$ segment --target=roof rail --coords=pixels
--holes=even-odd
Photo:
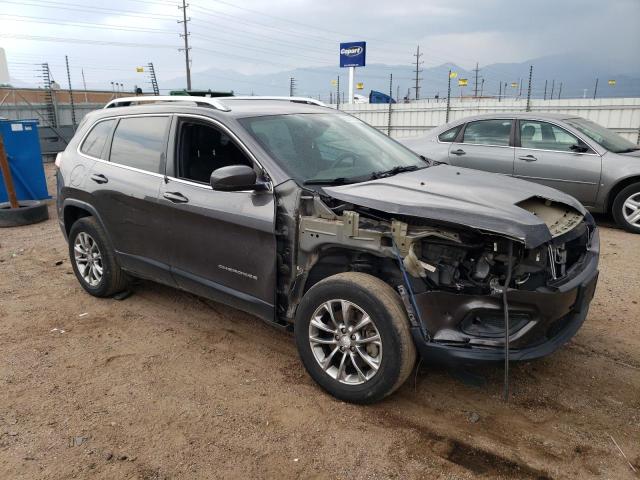
[[[300,97],[278,96],[234,96],[230,97],[225,97],[225,100],[233,101],[234,100],[266,100],[287,101],[299,103],[304,103],[321,106],[326,106],[326,104],[318,100],[308,97]]]
[[[106,104],[104,108],[110,108],[122,106],[129,106],[133,104],[152,103],[175,102],[192,102],[199,106],[209,106],[221,111],[230,111],[230,108],[216,98],[192,96],[137,96],[135,97],[123,97],[112,100]],[[233,97],[225,97],[229,99]]]

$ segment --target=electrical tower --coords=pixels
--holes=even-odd
[[[148,65],[149,70],[150,80],[155,97],[159,95],[159,90],[156,76],[154,66],[152,62],[151,61]]]
[[[473,69],[475,75],[474,86],[474,97],[478,98],[478,94],[479,80],[483,81],[482,77],[479,77],[479,71],[480,71],[478,63],[476,63],[476,65],[475,69]]]
[[[187,9],[188,5],[185,0],[182,0],[182,6],[177,7],[182,10],[183,16],[183,20],[178,20],[178,22],[183,24],[184,33],[179,36],[184,38],[184,48],[178,49],[180,51],[185,51],[186,80],[187,78],[187,90],[191,90],[191,81],[190,58],[189,54],[190,48],[188,42],[188,38],[190,34],[188,31],[187,24],[191,19],[187,17]]]
[[[421,54],[419,48],[419,44],[413,57],[416,57],[415,64],[415,71],[414,69],[415,77],[415,100],[419,100],[420,96],[419,91],[420,93],[420,81],[423,79],[419,75],[423,70],[419,67],[425,62],[420,60],[420,59],[423,54]]]
[[[289,96],[291,97],[295,96],[296,81],[294,77],[290,77],[289,86]]]
[[[57,121],[54,100],[53,100],[51,75],[48,63],[43,63],[41,66],[41,71],[42,73],[41,78],[43,79],[44,89],[44,94],[46,106],[46,118],[48,122],[50,127],[57,127]]]

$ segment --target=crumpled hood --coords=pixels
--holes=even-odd
[[[392,214],[406,215],[470,227],[507,236],[522,241],[527,248],[533,248],[552,239],[551,233],[544,221],[516,204],[532,197],[538,197],[570,206],[584,216],[588,214],[582,205],[572,197],[552,188],[502,175],[445,165],[440,165],[380,179],[354,184],[323,188],[324,193],[342,201]]]

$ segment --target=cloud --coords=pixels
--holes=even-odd
[[[638,64],[640,0],[539,0],[527,2],[511,0],[371,0],[365,3],[340,0],[248,0],[240,3],[233,0],[191,0],[189,11],[194,72],[212,67],[250,73],[274,72],[296,67],[336,66],[339,41],[364,40],[368,41],[368,62],[406,65],[412,62],[416,45],[420,44],[426,67],[452,61],[468,68],[478,61],[481,65],[499,62],[523,61],[531,58],[570,52],[586,52],[587,61],[607,62],[610,68],[622,70],[629,64]],[[67,53],[75,70],[84,66],[87,79],[96,84],[133,78],[134,66],[153,61],[161,78],[176,77],[183,69],[183,55],[179,51],[181,26],[176,21],[181,14],[175,3],[169,0],[145,1],[112,0],[108,4],[97,0],[77,0],[73,3],[34,0],[30,6],[17,0],[5,0],[0,4],[0,42],[7,51],[10,64],[47,61],[54,65],[62,64]],[[77,39],[81,41],[65,43],[3,38],[1,34],[26,34]],[[84,44],[83,39],[159,45],[159,48]],[[80,26],[80,22],[120,26],[119,31]],[[12,15],[41,18],[33,21],[17,20]],[[40,23],[48,20],[61,23],[76,22],[65,25]],[[21,76],[30,74],[21,66]],[[129,29],[151,30],[134,32]]]

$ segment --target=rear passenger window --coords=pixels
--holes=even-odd
[[[463,125],[459,125],[442,133],[438,136],[438,138],[440,142],[449,143],[454,141],[458,134],[462,126]]]
[[[495,120],[483,120],[468,123],[465,129],[463,143],[492,145],[497,146],[508,146],[510,142],[510,136],[512,120],[497,119]]]
[[[81,147],[80,151],[85,154],[95,158],[103,158],[102,154],[105,145],[113,127],[115,120],[107,120],[98,123],[94,126],[85,139]]]
[[[160,173],[161,158],[165,151],[167,140],[167,131],[169,123],[169,117],[135,117],[121,119],[114,134],[111,149],[110,160],[115,163],[154,173]]]

